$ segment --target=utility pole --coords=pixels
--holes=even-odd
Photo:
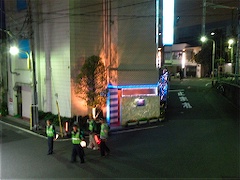
[[[8,64],[6,52],[6,47],[7,31],[5,31],[6,27],[5,16],[5,6],[4,1],[2,1],[0,0],[0,6],[1,10],[0,15],[1,22],[0,23],[0,36],[1,42],[0,40],[1,45],[0,50],[0,88],[0,110],[1,108],[0,116],[3,115],[7,115],[8,113],[8,108],[7,104],[8,98],[7,99],[8,83]]]
[[[240,64],[239,60],[240,56],[240,44],[239,46],[240,40],[240,0],[238,0],[238,7],[225,6],[223,5],[212,3],[206,2],[206,0],[203,0],[203,18],[202,31],[203,34],[203,30],[205,34],[205,28],[206,12],[206,6],[208,6],[215,9],[218,8],[222,9],[226,9],[237,10],[238,16],[237,37],[237,46],[236,55],[235,72],[235,81],[238,85],[239,81],[239,76]]]
[[[32,62],[33,72],[32,80],[33,82],[33,90],[32,105],[32,109],[31,107],[32,112],[32,116],[33,126],[36,131],[38,128],[39,123],[38,110],[38,99],[37,88],[36,71],[35,51],[34,46],[34,35],[33,26],[32,13],[31,0],[29,0],[28,7],[29,25],[30,23],[29,31],[29,35],[31,51]]]
[[[237,47],[236,56],[236,60],[235,75],[235,80],[238,85],[239,81],[239,72],[240,66],[239,68],[240,64],[240,61],[239,63],[240,57],[240,2],[239,0],[238,9],[238,22],[237,31],[238,35],[237,40]]]
[[[202,22],[202,36],[205,36],[205,31],[206,17],[206,0],[203,0],[203,10],[202,15],[203,13]]]
[[[1,76],[0,83],[0,96],[1,94],[0,101],[0,110],[1,108],[0,116],[2,115],[4,116],[8,114],[7,102],[8,100],[7,96],[8,86],[8,67],[7,69],[8,65],[6,54],[7,53],[3,53],[6,52],[6,36],[5,32],[1,31],[1,46],[0,63],[0,71],[1,73],[0,78]]]

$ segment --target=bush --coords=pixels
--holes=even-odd
[[[2,102],[0,109],[0,115],[4,116],[8,115],[8,111],[7,104],[6,102]]]
[[[149,119],[145,118],[140,118],[139,121],[147,121]]]
[[[158,117],[150,117],[149,120],[156,119],[158,119]]]

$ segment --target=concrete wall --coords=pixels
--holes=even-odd
[[[118,84],[139,84],[156,83],[158,80],[158,72],[155,65],[156,55],[155,30],[155,1],[135,0],[120,0],[117,6],[125,8],[118,8],[118,54],[119,58],[118,75]],[[114,9],[115,7],[111,7]]]
[[[72,115],[88,115],[88,109],[86,103],[75,95],[74,84],[76,78],[80,72],[81,67],[84,63],[85,59],[93,55],[100,56],[101,51],[103,47],[103,29],[102,25],[103,21],[102,12],[102,0],[93,0],[89,1],[83,0],[69,0],[70,12],[70,27],[70,56],[71,62],[70,60],[71,76],[71,109]]]
[[[143,98],[145,101],[145,105],[143,106],[137,106],[136,103],[135,99],[139,98],[137,97],[122,97],[121,100],[120,104],[121,110],[121,124],[124,125],[125,125],[128,120],[138,120],[142,118],[146,118],[159,117],[160,113],[160,101],[159,96],[144,96],[140,98]]]
[[[75,115],[83,115],[87,113],[86,103],[79,100],[74,93],[74,82],[86,58],[93,55],[100,55],[110,68],[114,69],[110,74],[113,81],[118,84],[155,84],[158,80],[158,72],[155,66],[155,56],[156,52],[155,35],[155,1],[135,0],[115,0],[111,2],[111,10],[103,21],[103,2],[109,2],[111,1],[94,0],[89,1],[83,0],[54,0],[48,1],[32,0],[34,40],[37,81],[37,86],[39,105],[39,110],[47,111],[57,114],[57,110],[56,101],[58,101],[61,115],[68,117]],[[8,22],[18,34],[22,24],[17,22],[23,22],[27,11],[19,12],[12,8],[16,6],[16,1],[6,1],[6,7],[8,7]],[[16,81],[21,81],[18,83],[32,83],[31,75],[26,74],[27,72],[22,72],[23,77],[9,75],[10,85],[9,89],[13,88]],[[28,36],[29,27],[28,26],[22,34]],[[15,97],[15,93],[9,90],[11,97]],[[14,109],[16,109],[16,100],[13,98]],[[13,64],[13,66],[20,68],[21,64]],[[111,58],[109,55],[109,47],[111,50]],[[12,17],[17,20],[12,21]]]
[[[8,45],[6,48],[7,52],[3,52],[7,54],[8,59],[5,60],[9,62],[8,65],[8,106],[9,114],[12,115],[17,115],[18,111],[17,104],[17,92],[15,86],[18,85],[22,86],[22,84],[24,84],[30,86],[32,82],[32,73],[27,68],[27,59],[20,59],[18,55],[14,56],[8,53],[10,46],[14,45],[18,45],[18,40],[28,38],[28,33],[27,28],[22,28],[26,15],[26,10],[17,11],[17,5],[16,1],[9,1],[5,0],[5,4],[6,24],[6,28],[9,32],[7,36],[7,39]],[[23,99],[22,100],[23,104],[29,104],[29,102],[32,102],[32,96],[26,96],[24,98],[22,97],[18,97]],[[30,106],[22,107],[27,109],[23,109],[23,113],[28,119],[30,112]]]
[[[40,27],[40,33],[42,38],[39,39],[41,46],[40,50],[41,54],[39,61],[38,78],[40,79],[38,84],[38,88],[42,91],[41,94],[42,103],[39,108],[45,111],[49,111],[56,115],[58,111],[56,104],[56,101],[58,101],[60,112],[62,116],[71,117],[71,100],[70,77],[70,37],[69,33],[70,29],[69,22],[69,17],[65,15],[69,13],[69,5],[68,1],[62,0],[52,0],[50,1],[46,1],[40,5],[42,5],[41,13],[40,13],[42,21]]]

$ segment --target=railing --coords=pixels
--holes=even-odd
[[[227,73],[222,73],[224,74],[220,74],[219,78],[218,76],[218,80],[219,82],[223,82],[225,83],[234,85],[239,86],[240,86],[240,75],[231,74]]]
[[[224,96],[230,101],[238,108],[240,109],[240,100],[239,102],[240,89],[239,80],[237,85],[236,80],[236,76],[233,76],[229,75],[223,78],[222,78],[216,82],[216,86],[215,87],[218,92]]]

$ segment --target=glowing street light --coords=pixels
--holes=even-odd
[[[201,38],[201,42],[206,42],[207,40],[206,36],[202,36]]]
[[[36,83],[37,85],[36,77],[36,73],[34,65],[33,68],[33,74],[32,78],[33,82],[33,92],[32,107],[32,111],[33,111],[30,124],[30,130],[32,130],[32,122],[33,122],[36,129],[37,129],[38,119],[38,105],[37,92]],[[31,69],[31,62],[29,53],[25,51],[20,51],[18,47],[14,46],[12,46],[11,48],[10,46],[10,51],[9,51],[11,55],[16,55],[20,53],[25,53],[27,55],[28,63],[28,69]]]
[[[228,42],[229,45],[233,45],[234,43],[234,39],[229,39]]]
[[[19,53],[19,49],[15,46],[10,47],[10,50],[9,51],[11,55],[17,55]]]
[[[31,69],[31,62],[29,53],[26,51],[20,51],[18,47],[14,46],[11,46],[9,51],[11,55],[15,56],[16,55],[20,53],[25,53],[27,56],[27,63],[28,69]]]

